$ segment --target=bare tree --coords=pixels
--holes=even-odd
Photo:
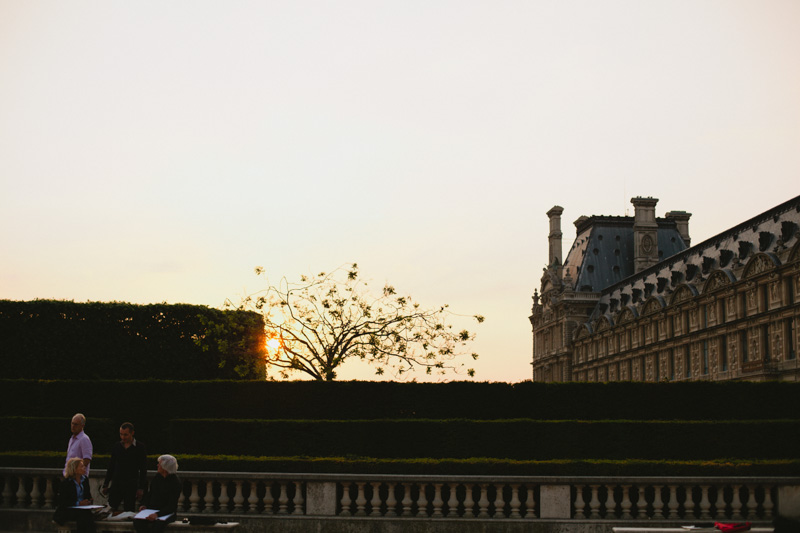
[[[237,308],[260,311],[264,317],[268,345],[267,374],[274,367],[283,379],[294,371],[302,372],[318,380],[336,380],[337,370],[348,359],[359,359],[374,365],[379,376],[388,371],[397,377],[414,370],[423,369],[428,374],[466,371],[469,376],[474,376],[474,370],[457,361],[467,343],[474,339],[474,333],[466,330],[455,331],[449,321],[454,315],[446,305],[433,309],[423,309],[410,296],[399,296],[393,286],[385,285],[378,296],[371,294],[367,283],[360,278],[357,263],[347,268],[341,267],[333,272],[301,277],[299,283],[290,283],[284,277],[277,286],[268,282],[265,291],[244,298]],[[266,278],[264,268],[256,267],[256,274]],[[480,323],[485,319],[477,314],[471,318]],[[477,360],[478,354],[472,353],[470,357]]]

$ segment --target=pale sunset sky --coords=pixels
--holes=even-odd
[[[563,205],[564,254],[575,236],[573,221],[583,214],[632,215],[631,196],[658,197],[657,216],[672,210],[691,211],[690,232],[695,244],[800,193],[800,1],[576,0],[78,1],[0,0],[0,299],[192,303],[216,307],[262,287],[252,268],[263,265],[273,280],[329,270],[355,261],[378,289],[387,281],[428,308],[448,303],[455,312],[486,315],[475,343],[477,380],[516,382],[530,378],[531,338],[528,314],[547,259],[548,208]],[[372,379],[372,371],[352,362],[339,373],[342,379]]]

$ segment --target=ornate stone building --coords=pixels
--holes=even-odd
[[[655,217],[656,198],[633,198],[634,217],[585,216],[576,220],[577,238],[562,263],[561,218],[563,208],[556,206],[550,210],[549,261],[542,278],[540,291],[534,292],[531,322],[533,329],[533,381],[586,381],[769,380],[798,380],[797,350],[800,326],[800,195],[691,248],[688,225],[691,214],[681,211],[668,212],[663,219]]]

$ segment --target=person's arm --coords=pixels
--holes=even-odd
[[[90,439],[89,439],[87,435],[83,441],[81,449],[82,452],[81,457],[83,459],[84,465],[88,467],[92,459],[93,453],[93,447]]]
[[[108,466],[102,488],[106,490],[108,486],[116,467],[117,455],[117,446],[115,445],[112,450]]]
[[[140,511],[149,507],[151,492],[153,491],[149,490],[148,489],[146,485],[144,491],[144,496],[142,497],[141,502]]]
[[[88,478],[84,478],[82,481],[83,493],[83,499],[81,502],[77,502],[81,505],[91,505],[93,502],[91,491],[90,483]]]
[[[138,459],[138,465],[137,469],[138,475],[138,488],[141,492],[147,488],[147,482],[146,478],[147,472],[147,457],[145,443],[137,442],[137,448],[140,447],[138,451],[139,454]]]

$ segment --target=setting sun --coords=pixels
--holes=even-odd
[[[271,350],[277,352],[280,348],[280,344],[281,346],[280,340],[277,338],[271,338],[266,341],[267,348]]]

